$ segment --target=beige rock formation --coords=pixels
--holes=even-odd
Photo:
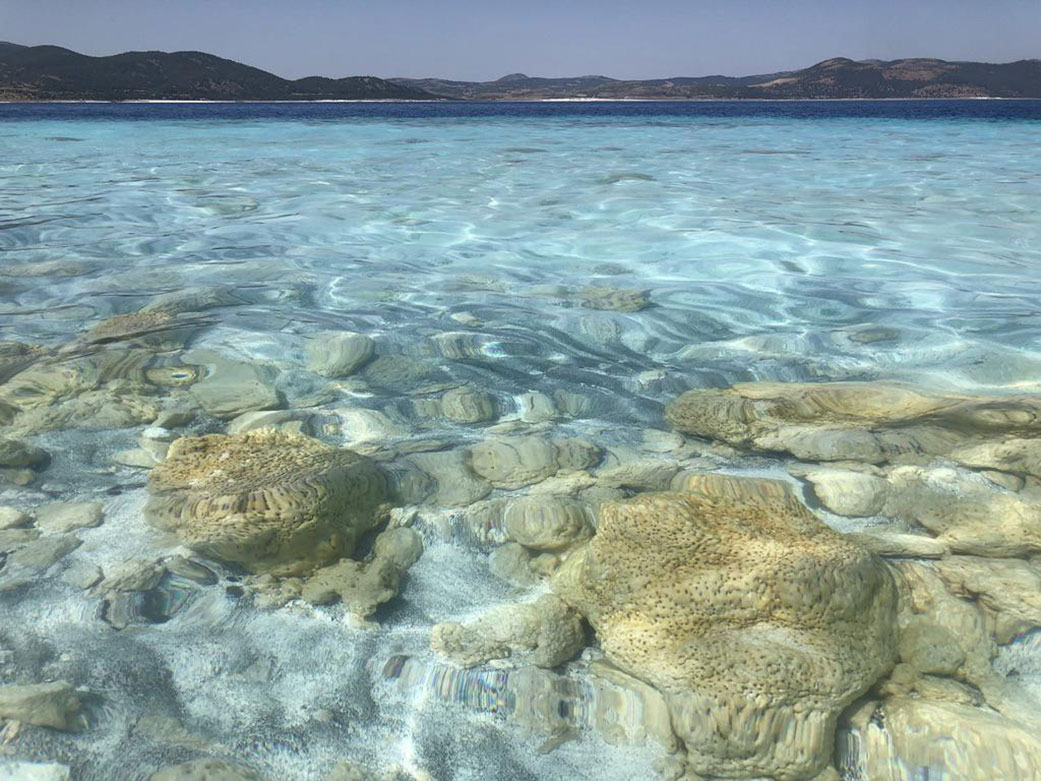
[[[72,684],[65,682],[18,685],[0,685],[0,718],[16,720],[22,723],[61,730],[67,730],[71,728],[73,720],[80,710],[81,706],[80,698]]]
[[[782,482],[704,474],[699,481],[688,480],[688,493],[647,494],[601,506],[597,535],[568,558],[553,582],[555,592],[589,619],[609,660],[625,671],[656,686],[667,697],[677,735],[685,742],[691,768],[699,774],[735,777],[766,775],[780,779],[810,778],[823,770],[830,760],[837,714],[893,666],[896,647],[896,597],[891,575],[877,558],[852,544],[817,520]]]
[[[887,496],[883,511],[884,515],[922,525],[954,551],[992,557],[1009,557],[1041,552],[1041,505],[995,487],[982,475],[947,467],[926,468],[914,466],[903,466],[892,470],[888,477]]]
[[[28,365],[0,386],[0,422],[6,421],[10,425],[4,432],[5,437],[18,437],[61,428],[118,428],[150,422],[159,414],[160,408],[156,386],[147,380],[148,365],[156,358],[150,351],[137,349],[108,348],[87,356],[43,359]]]
[[[1019,634],[1041,626],[1041,567],[1020,559],[997,559],[968,556],[952,556],[938,562],[935,569],[954,595],[978,601],[992,620],[997,641],[1003,645]]]
[[[174,315],[164,312],[148,312],[116,315],[94,325],[80,338],[80,343],[70,346],[75,348],[81,345],[100,345],[110,343],[119,343],[150,348],[156,350],[171,350],[183,348],[191,337],[209,322],[196,315]]]
[[[434,626],[431,636],[431,649],[464,666],[473,666],[490,660],[515,657],[540,667],[555,667],[570,659],[585,645],[585,637],[581,620],[577,613],[553,594],[546,594],[531,602],[503,605],[491,609],[470,623],[444,622]]]
[[[95,527],[101,523],[103,516],[103,505],[98,502],[53,502],[41,506],[36,509],[36,519],[35,524],[38,529],[50,533],[66,533],[77,529]]]
[[[186,363],[206,367],[202,379],[191,386],[190,392],[195,401],[208,413],[220,419],[230,419],[250,411],[277,409],[284,405],[283,397],[275,390],[271,373],[266,367],[231,359],[211,349],[195,349],[184,355],[183,359]]]
[[[420,557],[423,547],[419,534],[410,528],[400,527],[386,530],[377,536],[371,556],[362,562],[344,559],[330,566],[319,569],[302,584],[301,599],[316,605],[324,605],[339,601],[345,605],[353,616],[360,620],[368,619],[378,607],[394,598],[399,592],[403,575]]]
[[[463,387],[449,389],[437,399],[417,399],[413,401],[413,407],[417,415],[424,417],[442,418],[456,423],[467,424],[486,422],[494,420],[498,414],[498,405],[496,399],[490,394],[482,390]]]
[[[999,470],[1028,472],[1036,466],[1036,446],[1013,445],[993,452],[992,442],[1008,439],[1031,439],[1041,436],[1041,396],[998,397],[927,394],[900,385],[885,383],[761,383],[740,383],[729,389],[690,390],[668,405],[665,418],[680,431],[759,451],[786,452],[806,461],[915,462],[925,456],[950,455],[966,463],[973,461]],[[972,447],[987,444],[982,452]]]
[[[802,475],[813,487],[815,495],[827,509],[839,515],[855,517],[875,516],[880,513],[885,503],[888,486],[884,477],[857,471],[821,468],[805,470]]]
[[[29,515],[14,507],[4,505],[0,507],[0,530],[12,529],[28,525],[32,521]]]
[[[987,704],[1007,718],[1041,732],[1041,709],[1020,687],[997,673],[991,664],[997,652],[997,645],[982,604],[957,597],[951,593],[938,572],[938,563],[903,560],[892,564],[896,573],[899,597],[899,622],[903,630],[900,642],[900,657],[913,667],[920,666],[919,673],[943,671],[958,680],[969,684],[979,691]],[[906,681],[889,691],[918,688],[913,681]],[[951,661],[961,659],[956,668]]]
[[[863,777],[876,781],[905,781],[910,778],[948,778],[963,781],[985,781],[1041,778],[1041,740],[1037,733],[993,712],[960,704],[933,702],[923,699],[889,698],[874,710],[876,718],[858,723],[859,755],[856,759]]]
[[[469,463],[474,472],[496,487],[511,489],[517,489],[544,480],[557,472],[556,452],[551,440],[537,436],[491,439],[473,446],[469,449]]]
[[[387,483],[374,463],[350,451],[334,448],[310,437],[268,429],[259,429],[239,434],[180,438],[171,445],[167,460],[151,471],[146,517],[159,528],[177,532],[184,544],[200,553],[243,566],[250,571],[303,572],[351,553],[358,535],[376,526],[383,517]]]
[[[343,331],[323,331],[311,335],[311,340],[308,344],[306,352],[308,369],[325,377],[346,377],[358,371],[374,354],[375,344],[371,338],[362,334]]]
[[[565,438],[554,440],[539,436],[519,436],[489,439],[468,448],[468,464],[474,472],[495,487],[513,490],[537,483],[556,474],[580,471],[595,465],[601,459],[601,451],[594,445],[578,438]]]
[[[424,501],[442,507],[456,507],[469,506],[488,495],[493,488],[488,482],[474,474],[467,466],[464,452],[459,449],[428,453],[418,453],[407,457],[406,462],[418,470],[424,487],[418,493],[423,495],[414,497],[417,502]]]
[[[562,497],[534,495],[513,499],[506,504],[503,514],[503,529],[510,539],[528,548],[540,551],[561,551],[592,535],[591,515],[587,506],[582,502]]]

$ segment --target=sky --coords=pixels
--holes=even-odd
[[[750,75],[804,67],[831,57],[892,59],[913,56],[998,62],[1041,57],[1041,0],[581,0],[282,0],[0,0],[0,39],[30,45],[55,44],[96,56],[131,50],[201,50],[259,67],[285,77],[367,75],[487,80],[518,71],[536,76],[601,75],[631,79],[717,74]]]

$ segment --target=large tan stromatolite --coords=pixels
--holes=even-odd
[[[687,481],[688,493],[652,493],[602,505],[597,535],[569,557],[552,583],[556,592],[590,621],[608,658],[625,671],[656,686],[667,697],[677,735],[685,742],[692,769],[700,774],[728,777],[768,776],[779,779],[812,778],[829,763],[838,713],[886,672],[895,661],[895,587],[883,562],[829,529],[799,502],[786,484],[769,480],[706,475]]]
[[[912,462],[926,456],[949,456],[965,464],[1017,472],[1041,471],[1038,450],[1031,442],[1041,436],[1041,396],[998,397],[931,394],[890,383],[761,383],[738,384],[728,389],[704,389],[688,391],[668,405],[665,419],[679,431],[755,450],[786,452],[807,461]]]
[[[167,460],[152,470],[149,482],[150,498],[145,513],[155,526],[177,532],[184,544],[200,553],[240,565],[253,572],[298,573],[352,553],[358,535],[376,526],[382,518],[387,489],[384,477],[373,462],[350,451],[335,448],[303,435],[263,428],[233,435],[214,435],[180,438],[171,445]]]

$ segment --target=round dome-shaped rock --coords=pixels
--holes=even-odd
[[[731,777],[812,778],[826,766],[834,747],[834,730],[839,713],[889,669],[895,661],[895,586],[883,562],[826,527],[797,499],[787,484],[769,480],[708,475],[686,481],[689,493],[654,493],[602,505],[596,534],[588,544],[571,554],[553,581],[554,591],[590,620],[609,659],[625,671],[655,685],[667,697],[677,733],[686,745],[691,768],[702,775]]]
[[[477,444],[469,448],[469,463],[474,472],[497,488],[516,489],[539,482],[553,475],[558,471],[557,452],[551,440],[536,436],[494,438]]]
[[[504,528],[509,538],[528,548],[544,551],[559,551],[591,536],[592,531],[587,507],[581,502],[566,498],[550,496],[526,496],[510,501],[506,506],[503,519]]]
[[[375,345],[373,340],[368,336],[351,332],[324,331],[313,334],[307,348],[307,367],[312,371],[326,377],[343,377],[351,375],[373,357]]]
[[[462,387],[447,391],[440,399],[440,412],[443,417],[454,422],[464,424],[485,422],[495,419],[497,412],[495,398],[485,391]]]
[[[185,545],[205,555],[236,564],[254,572],[298,573],[352,553],[358,535],[374,527],[381,520],[387,493],[385,478],[373,462],[351,451],[335,448],[307,436],[270,429],[258,429],[238,434],[180,438],[171,445],[167,459],[151,472],[149,486],[151,497],[144,513],[157,527],[176,531]]]

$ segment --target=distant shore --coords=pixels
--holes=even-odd
[[[992,101],[1040,101],[1037,97],[966,96],[962,97],[904,97],[882,98],[651,98],[642,97],[622,98],[607,98],[585,97],[487,100],[445,99],[342,99],[258,100],[163,99],[104,100],[94,99],[12,100],[0,100],[0,105],[33,104],[122,104],[145,105],[182,104],[312,104],[421,103],[444,104],[479,103],[712,103],[785,103],[818,102],[836,103],[851,102],[935,102]]]

